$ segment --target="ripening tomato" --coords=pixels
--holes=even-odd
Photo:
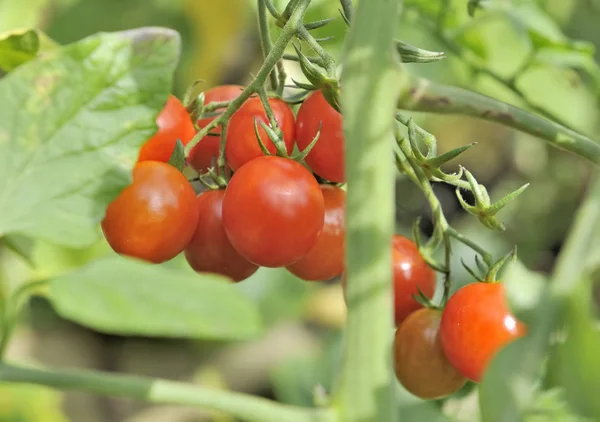
[[[235,171],[250,160],[264,155],[258,142],[254,129],[254,123],[256,119],[261,140],[271,154],[276,154],[275,146],[259,123],[262,122],[269,124],[264,108],[258,97],[251,97],[234,113],[229,122],[226,143],[226,159],[230,167]],[[295,126],[294,115],[290,107],[281,99],[268,99],[276,120],[282,132],[287,153],[291,155],[295,138]]]
[[[434,309],[423,308],[416,311],[409,315],[396,330],[393,346],[393,356],[395,373],[398,380],[404,387],[408,391],[414,395],[423,399],[438,399],[456,392],[466,383],[467,379],[458,372],[447,359],[442,348],[439,334],[441,311]]]
[[[125,188],[108,207],[102,223],[102,227],[106,240],[117,253],[156,263],[160,263],[171,259],[182,252],[191,239],[198,220],[198,210],[195,205],[196,197],[194,190],[184,175],[171,165],[156,161],[145,161],[134,166],[132,184]]]
[[[249,262],[236,251],[229,240],[223,227],[222,212],[222,207],[225,190],[209,190],[197,195],[196,204],[200,217],[192,239],[185,249],[185,255],[188,262],[193,269],[198,272],[210,272],[224,275],[237,282],[247,278],[257,271],[258,266]]]
[[[175,96],[170,95],[165,106],[158,116],[156,122],[158,126],[158,130],[141,148],[138,157],[138,162],[147,161],[155,161],[168,162],[175,148],[176,143],[178,139],[185,145],[192,139],[195,134],[195,129],[187,111],[181,102]]]
[[[420,254],[417,245],[411,240],[403,236],[398,235],[394,235],[392,239],[393,291],[394,289],[394,313],[395,325],[399,326],[405,318],[413,312],[423,307],[414,297],[418,294],[419,289],[427,298],[432,298],[435,291],[436,283],[436,275],[434,270],[430,268]],[[344,275],[342,278],[342,284],[345,296],[346,280]]]
[[[308,96],[298,111],[296,123],[296,141],[299,148],[303,151],[316,136],[322,124],[318,141],[304,160],[316,174],[328,180],[340,183],[345,181],[344,168],[344,151],[345,145],[342,121],[342,115],[329,104],[321,91],[315,91]]]
[[[230,241],[237,251],[248,260],[258,265],[268,267],[283,267],[298,261],[314,247],[324,224],[324,200],[318,183],[311,173],[299,163],[290,159],[274,156],[263,156],[250,161],[239,169],[230,179],[223,202],[223,225]]]
[[[394,235],[392,239],[393,249],[393,257],[395,313],[395,322],[397,326],[411,313],[422,307],[420,303],[415,300],[414,296],[418,294],[418,288],[427,298],[432,298],[435,291],[436,283],[436,275],[434,270],[430,268],[420,254],[417,245],[411,240],[403,236],[398,235]]]
[[[526,334],[526,326],[516,319],[510,310],[505,295],[504,285],[497,283],[479,282],[466,285],[457,291],[448,301],[443,311],[440,328],[440,336],[443,349],[450,362],[466,377],[476,382],[480,381],[489,363],[495,354],[508,343]]]
[[[219,154],[220,136],[207,135],[198,142],[190,152],[187,158],[188,163],[199,173],[204,173],[213,165]],[[243,90],[243,86],[239,85],[221,85],[210,89],[204,92],[204,105],[214,102],[230,101],[238,97]],[[196,125],[201,129],[208,125],[217,116],[199,119]],[[214,134],[221,134],[221,128],[219,125],[210,132]],[[223,110],[219,108],[217,111]]]
[[[315,245],[307,255],[297,262],[287,267],[290,272],[302,279],[309,281],[323,281],[331,279],[341,274],[344,268],[345,256],[345,200],[346,196],[345,191],[338,187],[330,185],[321,185],[321,190],[323,195],[325,207],[325,216],[323,228]]]

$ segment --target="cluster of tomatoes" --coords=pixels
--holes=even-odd
[[[195,271],[222,274],[237,282],[248,278],[260,267],[283,267],[298,277],[308,281],[325,281],[343,275],[345,254],[345,191],[337,185],[345,181],[342,117],[326,100],[320,91],[314,91],[304,100],[295,117],[290,106],[279,98],[268,99],[288,155],[297,147],[302,151],[318,136],[318,140],[305,158],[306,165],[288,157],[265,155],[257,139],[257,134],[268,151],[275,155],[276,147],[259,123],[270,123],[260,98],[251,96],[233,115],[227,124],[225,155],[227,165],[233,172],[225,189],[208,190],[197,194],[183,173],[168,163],[178,140],[186,145],[200,128],[206,127],[216,116],[200,118],[194,125],[185,107],[172,95],[157,118],[158,132],[142,146],[133,173],[133,182],[108,206],[102,225],[105,238],[117,253],[156,263],[168,261],[183,252],[189,264]],[[525,328],[510,313],[505,302],[501,283],[477,283],[465,286],[450,298],[443,311],[424,307],[414,297],[420,293],[431,299],[436,285],[436,274],[422,258],[416,245],[410,239],[395,235],[392,244],[395,322],[397,327],[394,344],[395,369],[398,380],[412,393],[423,398],[436,398],[456,392],[468,379],[479,381],[489,360],[507,342],[523,334]],[[202,175],[212,167],[219,153],[221,128],[217,128],[193,146],[186,163]],[[204,104],[232,101],[241,93],[242,86],[225,85],[204,92]],[[318,179],[330,182],[319,184]]]

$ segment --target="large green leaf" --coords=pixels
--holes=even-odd
[[[0,35],[0,68],[6,72],[13,70],[14,68],[35,58],[40,52],[49,50],[56,47],[56,44],[43,33],[41,31],[33,29],[12,31]]]
[[[3,105],[0,122],[0,235],[18,233],[41,238],[69,246],[89,245],[98,235],[97,226],[106,205],[129,180],[130,169],[138,147],[156,130],[155,118],[164,104],[171,87],[172,74],[177,60],[180,42],[178,34],[172,30],[157,28],[145,28],[119,33],[95,35],[74,44],[51,51],[45,56],[21,66],[0,81],[0,101]]]
[[[257,306],[238,290],[237,286],[223,277],[210,274],[201,275],[188,271],[179,271],[116,256],[96,261],[75,271],[51,280],[49,288],[49,299],[59,314],[63,317],[102,332],[125,335],[222,339],[239,339],[255,336],[262,330]]]

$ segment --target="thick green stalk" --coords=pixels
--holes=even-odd
[[[188,405],[223,412],[249,422],[330,422],[335,420],[332,411],[324,409],[312,409],[283,405],[269,400],[238,393],[206,388],[170,381],[79,370],[75,371],[55,371],[23,367],[0,362],[0,382],[28,383],[46,386],[62,390],[74,390],[95,394],[142,400],[154,403],[165,404]]]
[[[344,356],[340,382],[334,396],[334,403],[340,414],[340,420],[346,422],[391,422],[396,420],[396,407],[393,398],[394,377],[391,362],[391,344],[393,336],[391,239],[394,229],[394,170],[393,135],[395,106],[402,79],[396,60],[393,41],[399,16],[400,1],[394,0],[370,0],[360,2],[346,41],[342,80],[341,103],[344,114],[344,130],[346,142],[346,175],[348,184],[347,203],[347,297],[349,308],[345,336]]]
[[[478,93],[457,87],[441,85],[425,79],[417,78],[412,80],[411,87],[400,99],[397,106],[402,109],[445,114],[458,114],[467,115],[502,124],[548,141],[551,145],[578,155],[595,164],[600,164],[600,144],[585,136],[558,124],[506,103]]]

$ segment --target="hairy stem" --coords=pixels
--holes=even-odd
[[[245,421],[254,422],[327,422],[335,421],[334,415],[328,409],[312,409],[283,405],[269,400],[238,393],[212,389],[171,381],[80,370],[64,370],[56,371],[18,366],[0,362],[0,382],[23,383],[37,384],[62,390],[72,390],[102,395],[128,398],[163,404],[188,405],[227,413]]]
[[[526,111],[503,102],[481,94],[461,88],[437,84],[425,79],[417,78],[412,80],[411,86],[399,100],[398,107],[403,109],[444,114],[463,114],[502,124],[543,139],[556,147],[576,154],[597,165],[600,164],[600,144],[585,136],[567,128]]]
[[[273,44],[271,39],[267,17],[267,13],[265,0],[257,0],[259,31],[262,49],[264,57],[266,58],[273,47]],[[272,89],[277,89],[278,85],[278,80],[277,73],[274,68],[269,74],[271,86]]]
[[[399,16],[399,2],[395,0],[370,0],[360,2],[346,40],[342,80],[345,85],[353,88],[341,91],[341,107],[344,113],[344,131],[346,143],[346,172],[348,185],[347,202],[347,230],[346,269],[348,312],[342,368],[338,387],[334,393],[334,403],[343,422],[392,422],[396,420],[396,406],[393,399],[394,378],[391,363],[391,343],[393,335],[391,239],[394,229],[394,172],[393,151],[394,110],[401,82],[405,82],[395,60],[393,41]]]

